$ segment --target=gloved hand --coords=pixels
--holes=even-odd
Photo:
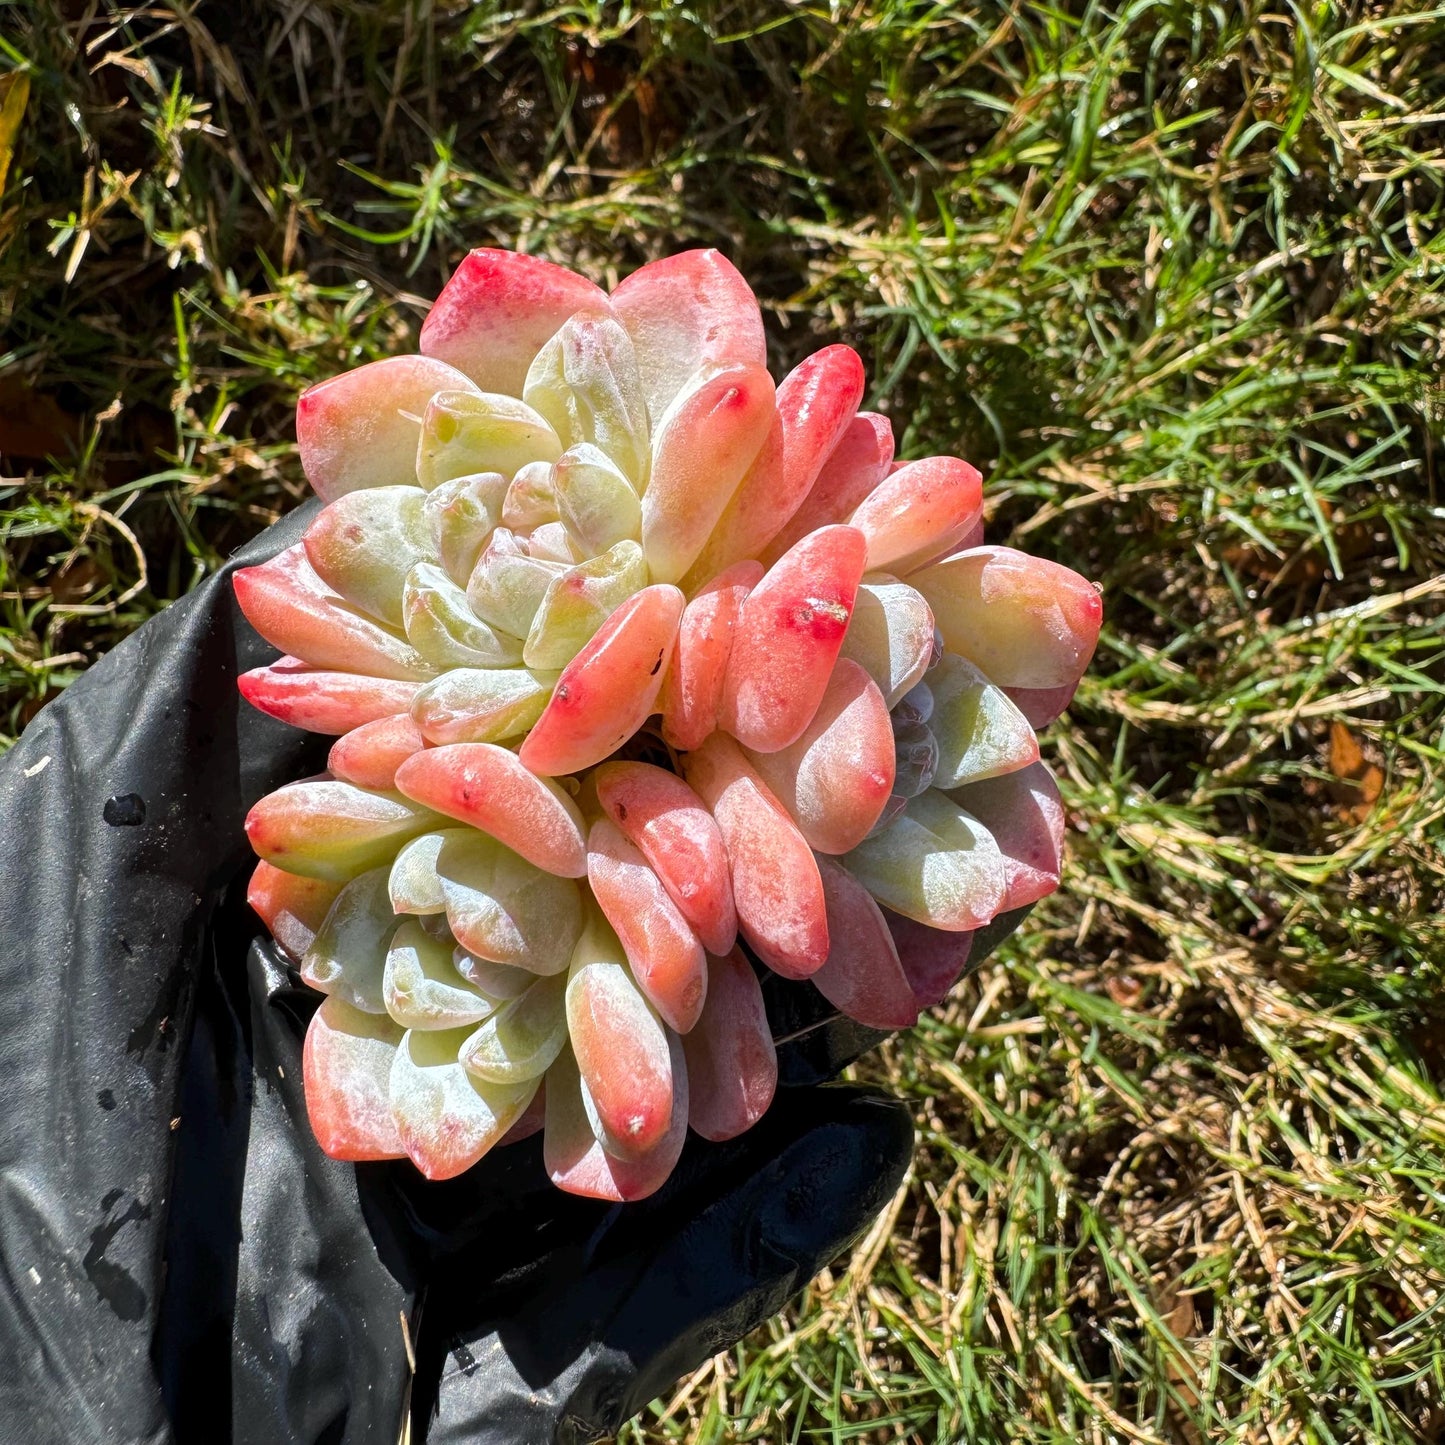
[[[299,541],[314,504],[269,529],[217,575],[141,629],[40,714],[0,764],[0,1076],[0,1342],[9,1364],[0,1379],[0,1438],[28,1445],[202,1441],[209,1445],[396,1441],[409,1408],[416,1444],[544,1445],[601,1438],[692,1368],[763,1321],[864,1230],[899,1184],[912,1143],[908,1111],[875,1090],[820,1083],[882,1036],[840,1019],[809,985],[769,985],[783,1090],[760,1125],[726,1145],[691,1139],[668,1185],[645,1202],[615,1207],[562,1194],[545,1179],[538,1137],[496,1151],[461,1179],[431,1185],[404,1162],[355,1166],[323,1157],[305,1120],[301,1043],[318,996],[301,986],[243,902],[252,860],[241,822],[260,795],[323,766],[328,742],[277,723],[241,701],[236,675],[273,657],[233,605],[229,574]],[[973,964],[1018,920],[1010,915],[975,942]]]

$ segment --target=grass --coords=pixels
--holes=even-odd
[[[30,83],[0,210],[0,727],[12,733],[96,656],[303,494],[289,426],[296,391],[313,379],[410,343],[429,299],[469,243],[517,244],[607,277],[687,243],[722,245],[757,285],[779,367],[832,338],[855,344],[909,449],[959,451],[987,465],[992,535],[1066,561],[1104,583],[1107,627],[1090,678],[1046,744],[1072,808],[1067,880],[1026,934],[933,1017],[859,1067],[913,1104],[921,1136],[907,1184],[871,1236],[780,1319],[714,1361],[625,1432],[626,1441],[1398,1442],[1445,1439],[1445,1002],[1445,758],[1445,500],[1440,496],[1445,308],[1445,9],[1414,3],[932,3],[928,0],[554,4],[339,3],[230,5],[32,0],[0,7],[0,67]]]

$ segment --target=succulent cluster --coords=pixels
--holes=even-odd
[[[296,428],[306,475],[325,505],[299,545],[235,577],[239,603],[258,631],[288,656],[241,679],[252,704],[294,725],[338,736],[325,774],[284,787],[257,803],[246,826],[259,856],[250,901],[323,1000],[305,1040],[305,1090],[313,1128],[327,1153],[352,1160],[408,1156],[432,1179],[459,1174],[495,1145],[543,1127],[545,1165],[560,1188],[613,1200],[643,1197],[668,1177],[689,1126],[711,1140],[740,1134],[769,1107],[778,1072],[754,960],[788,979],[809,979],[837,1009],[878,1028],[904,1028],[958,976],[974,929],[1056,887],[1064,816],[1033,732],[1063,710],[1092,654],[1101,614],[1097,589],[1068,569],[982,540],[980,474],[952,456],[897,463],[889,420],[860,410],[865,372],[851,348],[826,346],[774,387],[756,298],[719,254],[694,251],[643,267],[608,295],[584,278],[534,257],[480,249],[461,264],[422,327],[420,353],[364,365],[303,395]]]

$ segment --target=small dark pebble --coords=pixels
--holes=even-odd
[[[139,794],[132,793],[114,795],[105,802],[103,809],[103,820],[111,826],[140,826],[146,819],[146,804]]]
[[[112,1091],[108,1088],[99,1090],[97,1097],[97,1101],[102,1109],[106,1111],[113,1111],[117,1105]]]

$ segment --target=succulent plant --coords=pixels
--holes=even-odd
[[[326,1152],[347,1160],[408,1156],[432,1179],[461,1173],[495,1145],[543,1128],[546,1169],[563,1190],[617,1200],[644,1197],[669,1175],[689,1126],[711,1140],[740,1134],[769,1107],[778,1067],[755,964],[815,986],[839,1010],[875,1028],[906,1028],[958,973],[974,930],[1057,886],[1064,814],[1034,734],[1065,707],[1095,647],[1101,604],[1096,588],[1067,568],[983,541],[980,473],[954,456],[896,462],[890,421],[863,410],[863,363],[848,346],[826,346],[773,385],[757,299],[719,253],[695,251],[643,266],[608,295],[579,275],[526,255],[482,249],[465,258],[421,329],[421,353],[374,362],[313,387],[300,398],[296,428],[306,477],[325,504],[299,545],[234,579],[244,614],[286,657],[241,679],[248,700],[286,723],[337,736],[326,774],[286,786],[257,803],[246,826],[260,861],[249,898],[307,983],[325,994],[305,1040],[305,1087],[312,1127]]]

